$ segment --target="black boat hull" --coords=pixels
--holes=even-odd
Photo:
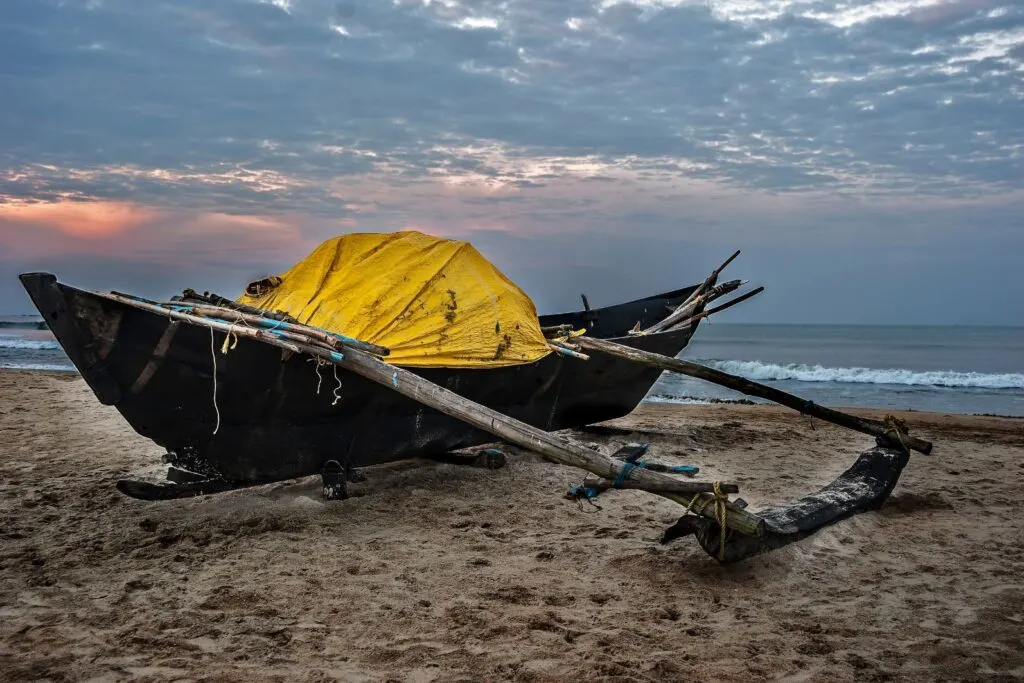
[[[137,432],[167,449],[169,460],[180,467],[241,485],[276,481],[320,473],[325,462],[333,459],[351,468],[421,456],[429,456],[494,440],[490,435],[335,366],[318,367],[308,356],[293,355],[251,339],[240,338],[223,354],[224,335],[61,284],[49,273],[22,274],[21,280],[55,336],[101,402],[115,406]],[[497,369],[413,369],[417,374],[483,405],[548,431],[585,425],[627,415],[637,406],[661,374],[658,370],[596,352],[588,362],[553,354],[533,363]],[[673,357],[687,345],[693,328],[652,335],[624,336],[638,320],[644,327],[662,318],[692,291],[692,287],[612,307],[541,318],[541,325],[569,323],[590,328],[591,334]]]

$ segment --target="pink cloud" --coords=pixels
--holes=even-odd
[[[180,263],[184,259],[196,262],[230,261],[241,262],[257,259],[300,256],[315,245],[303,233],[303,219],[293,216],[256,216],[197,211],[174,211],[121,202],[99,201],[58,201],[54,202],[10,202],[0,204],[0,253],[28,260],[69,255],[101,255],[128,260],[170,264]]]
[[[161,212],[124,202],[81,201],[30,202],[20,202],[0,203],[0,222],[25,229],[43,229],[55,231],[75,238],[86,239],[106,239],[121,235],[158,218]]]

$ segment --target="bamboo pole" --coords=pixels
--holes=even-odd
[[[696,300],[709,288],[714,286],[720,273],[741,253],[738,249],[713,271],[677,308],[670,316],[642,331],[641,334],[651,333],[661,331],[666,325],[666,321],[674,318],[677,319],[682,316],[681,312],[691,309],[695,309],[700,302]]]
[[[342,355],[334,348],[321,348],[321,342],[306,335],[294,331],[257,329],[230,322],[225,322],[163,307],[159,305],[116,293],[91,292],[97,296],[173,319],[216,330],[231,335],[253,339],[284,348],[294,352],[302,352],[297,344],[320,349],[325,354]]]
[[[630,347],[605,340],[591,338],[584,335],[572,340],[583,348],[602,352],[654,367],[708,381],[738,391],[747,395],[763,398],[834,424],[873,436],[893,441],[893,428],[877,421],[861,418],[816,404],[780,390],[698,364]],[[929,454],[933,448],[931,443],[900,431],[896,437],[907,447],[923,454]]]
[[[403,368],[389,364],[373,355],[352,347],[346,347],[343,353],[312,344],[298,342],[286,337],[287,333],[240,327],[160,306],[121,295],[95,292],[97,296],[198,326],[236,334],[295,352],[308,354],[340,366],[420,403],[523,448],[533,451],[559,463],[584,469],[601,477],[633,482],[639,489],[643,484],[655,487],[671,486],[678,481],[666,475],[642,469],[614,459],[527,424],[463,397]],[[764,531],[764,520],[727,501],[726,527],[746,535],[761,535]],[[696,494],[696,504],[690,505],[694,497],[665,491],[651,491],[690,508],[696,513],[716,521],[714,497],[707,494]]]
[[[414,400],[467,423],[513,444],[540,454],[559,463],[583,469],[604,478],[632,482],[638,489],[672,487],[679,481],[664,474],[643,469],[611,458],[478,404],[400,367],[391,365],[369,354],[351,348],[338,363],[344,368],[394,390]],[[764,530],[763,520],[732,503],[727,503],[726,526],[745,535],[761,535]],[[691,510],[703,516],[715,520],[714,497],[700,492]],[[655,494],[689,507],[694,497],[662,490],[651,490]],[[314,354],[323,353],[316,349],[309,349]]]
[[[705,293],[693,299],[687,304],[677,308],[668,316],[645,330],[637,332],[640,334],[644,334],[662,331],[676,326],[676,322],[689,318],[700,307],[709,303],[737,289],[749,281],[741,280],[734,280],[716,285]]]
[[[157,302],[160,307],[190,308],[200,315],[213,315],[224,319],[261,327],[276,331],[294,332],[305,336],[336,349],[346,345],[355,347],[379,356],[386,356],[391,352],[388,348],[299,323],[265,318],[258,315],[210,304],[178,302]]]
[[[667,492],[685,494],[692,496],[697,493],[709,493],[713,491],[713,482],[699,482],[674,480],[670,483],[658,484],[656,489],[651,485],[638,486],[638,482],[627,480],[619,483],[618,488],[629,489],[639,489],[651,492]],[[588,477],[584,481],[582,485],[585,488],[593,488],[604,491],[615,487],[614,481],[604,478],[597,479]],[[733,484],[721,484],[720,487],[723,493],[738,493],[738,486]]]
[[[674,324],[670,327],[664,330],[665,331],[680,329],[686,326],[690,326],[694,325],[701,320],[714,314],[720,312],[749,299],[764,291],[764,287],[762,286],[735,298],[719,306],[704,311],[687,319]]]

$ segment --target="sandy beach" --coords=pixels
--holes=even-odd
[[[730,567],[719,566],[689,538],[662,546],[657,539],[683,510],[646,492],[612,491],[583,508],[562,497],[584,474],[508,447],[509,467],[495,472],[417,460],[371,469],[348,501],[324,503],[317,477],[187,501],[147,504],[119,495],[113,483],[122,476],[157,476],[162,450],[134,433],[113,409],[101,406],[78,376],[6,371],[0,373],[0,669],[5,680],[380,681],[724,681],[1023,680],[1024,670],[1024,420],[904,413],[914,432],[936,443],[933,457],[915,455],[886,507],[828,528],[802,543]],[[737,482],[753,510],[804,495],[827,483],[873,440],[777,408],[735,405],[687,406],[657,404],[645,406],[614,425],[631,431],[613,436],[578,433],[574,437],[610,450],[631,440],[651,443],[651,460],[701,466],[703,477]]]

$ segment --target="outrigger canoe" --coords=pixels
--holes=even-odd
[[[721,562],[733,562],[795,542],[841,519],[882,506],[895,486],[912,450],[928,454],[932,443],[910,436],[905,424],[891,415],[882,423],[823,407],[776,389],[676,358],[688,343],[702,318],[757,294],[761,287],[713,309],[704,305],[742,285],[740,280],[717,284],[718,274],[738,252],[699,284],[608,307],[572,312],[539,317],[530,298],[467,244],[409,232],[386,235],[360,234],[330,239],[284,274],[251,283],[237,300],[189,291],[166,302],[71,287],[48,273],[24,273],[20,279],[51,330],[100,402],[116,407],[135,431],[167,449],[168,483],[119,480],[121,492],[147,500],[179,498],[320,474],[327,498],[342,497],[357,468],[419,456],[441,458],[452,451],[501,439],[599,476],[581,488],[588,497],[608,488],[641,488],[686,506],[683,518],[665,533],[664,542],[689,534]],[[753,513],[727,495],[738,491],[737,484],[677,480],[651,464],[600,454],[551,432],[626,416],[640,403],[664,370],[704,379],[876,437],[877,444],[831,484],[797,501]]]
[[[27,273],[19,278],[56,338],[101,403],[114,406],[135,431],[167,449],[165,460],[178,468],[240,486],[266,483],[321,473],[328,460],[352,468],[435,454],[494,441],[494,437],[346,370],[319,367],[306,356],[294,355],[243,336],[227,354],[219,353],[227,335],[173,320],[169,317],[59,282],[51,273]],[[595,356],[586,364],[554,352],[533,362],[494,368],[407,368],[418,374],[471,400],[546,431],[577,427],[628,415],[642,401],[662,371],[613,356]],[[539,317],[541,326],[569,325],[587,329],[590,335],[673,357],[687,346],[695,327],[642,336],[626,335],[638,322],[645,327],[663,319],[696,288],[692,286],[612,306]]]

